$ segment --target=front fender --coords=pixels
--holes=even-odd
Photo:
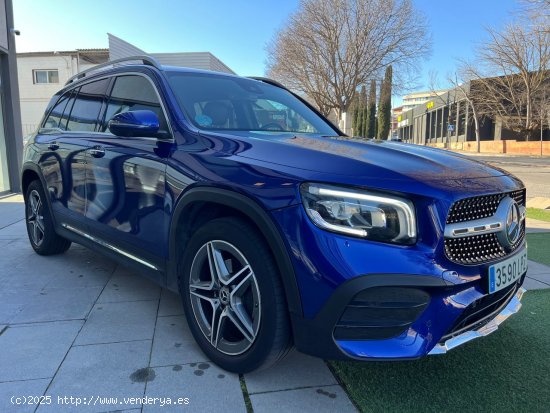
[[[243,194],[231,190],[211,187],[194,187],[184,192],[175,206],[170,225],[169,236],[169,254],[167,287],[173,289],[177,289],[177,277],[178,253],[177,236],[177,223],[184,219],[189,206],[197,202],[206,202],[236,209],[251,219],[256,225],[266,240],[273,254],[279,269],[285,291],[289,312],[302,317],[302,305],[294,270],[288,252],[286,244],[277,226],[270,215],[253,199]]]

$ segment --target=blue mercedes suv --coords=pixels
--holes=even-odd
[[[494,331],[505,318],[519,310],[527,264],[525,233],[525,190],[521,181],[506,172],[450,152],[398,142],[347,137],[308,103],[273,80],[162,66],[152,58],[141,56],[111,62],[74,76],[52,99],[38,130],[25,145],[22,177],[28,234],[32,246],[39,255],[61,254],[75,241],[140,271],[166,288],[180,293],[190,331],[208,358],[230,372],[247,372],[270,365],[283,357],[293,345],[308,354],[331,359],[380,360],[413,359],[426,355],[443,353],[467,341]]]

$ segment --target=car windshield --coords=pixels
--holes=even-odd
[[[327,122],[297,98],[284,89],[263,82],[250,79],[212,74],[196,73],[168,72],[167,77],[182,110],[191,122],[200,129],[226,131],[251,131],[305,133],[332,135],[339,134]]]

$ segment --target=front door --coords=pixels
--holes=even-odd
[[[159,117],[161,128],[167,133],[168,128],[157,92],[149,79],[140,75],[118,76],[114,82],[102,125],[101,133],[91,138],[87,159],[87,200],[86,217],[92,233],[97,235],[128,257],[154,269],[161,269],[166,255],[166,243],[167,221],[164,207],[167,143],[160,139],[145,137],[118,137],[109,133],[108,122],[114,115],[127,111],[144,109],[153,110]]]

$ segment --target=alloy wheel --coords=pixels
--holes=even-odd
[[[204,244],[197,252],[192,263],[189,278],[189,291],[191,304],[195,318],[201,331],[213,347],[226,355],[238,355],[247,351],[253,344],[257,336],[260,325],[261,311],[261,298],[255,274],[251,266],[243,254],[233,245],[225,241],[213,240]]]
[[[27,224],[32,241],[37,247],[41,245],[44,239],[45,233],[45,229],[43,213],[43,203],[39,193],[35,190],[31,190],[27,204]]]

